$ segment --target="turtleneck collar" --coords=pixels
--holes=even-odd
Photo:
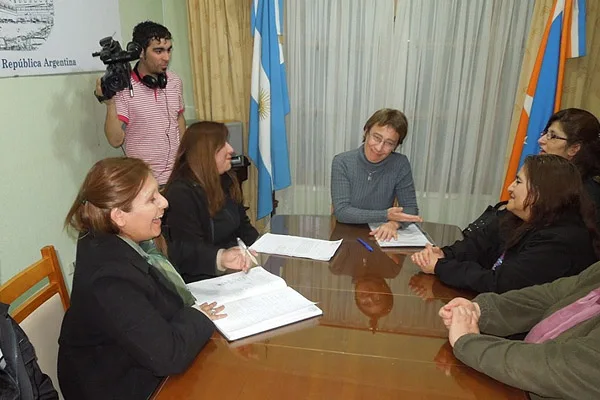
[[[388,155],[385,159],[377,163],[370,162],[366,157],[364,148],[365,144],[364,143],[358,148],[358,152],[360,163],[363,167],[369,171],[373,171],[378,170],[385,167],[390,161],[392,154]]]

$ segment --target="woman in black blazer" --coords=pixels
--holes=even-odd
[[[595,204],[597,228],[600,228],[600,121],[591,113],[585,110],[576,108],[568,108],[557,112],[550,117],[538,141],[541,154],[554,154],[559,155],[569,160],[576,165],[580,173],[585,190]]]
[[[442,282],[451,286],[468,289],[478,292],[492,292],[501,293],[511,290],[551,282],[559,278],[578,274],[597,260],[600,253],[592,203],[584,192],[580,174],[576,166],[559,155],[529,155],[509,190],[510,198],[506,206],[507,214],[450,246],[442,248],[427,246],[423,251],[413,254],[412,261],[420,267],[423,272],[437,275]]]
[[[541,154],[551,154],[558,155],[572,162],[579,170],[583,184],[584,190],[593,202],[596,212],[596,228],[600,231],[600,121],[592,114],[586,110],[575,108],[567,108],[554,113],[549,119],[538,140]],[[504,208],[506,202],[499,202],[494,207],[489,206],[479,218],[471,223],[463,230],[463,234],[467,236],[493,222],[497,223],[495,219],[502,216],[507,212]]]
[[[168,203],[158,190],[158,186],[148,166],[141,160],[130,158],[113,158],[100,161],[90,170],[64,223],[79,232],[70,308],[66,312],[59,337],[58,378],[65,399],[145,399],[150,396],[164,377],[184,371],[208,341],[214,329],[211,319],[223,318],[222,307],[216,308],[214,303],[196,306],[182,279],[165,257],[156,250],[153,239],[161,234],[161,217]]]
[[[182,139],[171,175],[165,189],[165,196],[171,205],[164,218],[165,226],[163,234],[168,244],[170,258],[186,282],[192,282],[216,276],[228,269],[247,269],[250,265],[250,260],[239,247],[236,239],[240,238],[248,246],[255,242],[259,234],[251,224],[244,208],[241,190],[234,174],[230,171],[233,149],[227,141],[228,131],[225,125],[217,122],[203,121],[191,125],[186,131]]]

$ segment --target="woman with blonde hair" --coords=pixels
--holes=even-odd
[[[161,235],[161,218],[168,203],[158,190],[158,185],[147,164],[136,158],[109,158],[97,162],[88,173],[66,218],[65,225],[74,229],[79,235],[70,307],[65,314],[59,339],[58,372],[60,387],[65,399],[144,399],[150,396],[165,376],[184,372],[215,331],[211,319],[223,318],[222,307],[216,307],[216,303],[197,305],[180,276],[167,259],[157,250],[153,239]]]

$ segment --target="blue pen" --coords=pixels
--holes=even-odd
[[[373,248],[367,243],[362,239],[361,238],[357,238],[357,241],[363,245],[369,252],[373,252]]]

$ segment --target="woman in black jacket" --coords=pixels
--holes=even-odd
[[[574,108],[569,108],[557,112],[551,116],[538,141],[541,154],[554,154],[559,155],[569,160],[576,165],[581,175],[585,190],[595,204],[597,227],[600,227],[600,123],[594,115],[585,110]]]
[[[171,205],[165,214],[165,223],[164,236],[168,242],[169,256],[186,282],[192,282],[216,276],[228,269],[241,270],[250,267],[250,260],[238,246],[237,237],[249,246],[257,240],[258,232],[251,224],[244,208],[241,190],[234,174],[230,171],[233,149],[227,141],[228,129],[224,124],[210,121],[202,121],[189,126],[182,139],[171,175],[165,189],[165,196]]]
[[[596,227],[600,231],[600,123],[594,115],[584,109],[570,108],[555,112],[549,119],[538,140],[540,148],[540,154],[555,154],[570,160],[579,170],[585,191],[594,203],[596,212]],[[505,202],[500,202],[493,207],[489,206],[479,218],[468,225],[463,231],[464,236],[468,236],[505,214]]]
[[[58,370],[59,384],[65,399],[146,399],[151,395],[164,377],[184,371],[208,341],[214,329],[211,319],[223,317],[219,312],[223,309],[212,304],[194,305],[194,299],[186,288],[182,279],[170,263],[156,248],[153,239],[161,234],[161,218],[168,203],[158,190],[158,185],[149,168],[143,161],[133,158],[110,158],[97,162],[89,172],[66,218],[65,225],[74,228],[79,234],[70,308],[66,311],[59,339]]]
[[[507,204],[507,213],[484,228],[449,246],[441,248],[427,246],[423,251],[413,254],[412,259],[425,273],[436,274],[441,281],[451,286],[468,289],[478,292],[494,292],[498,293],[553,281],[558,278],[577,274],[596,261],[600,252],[597,233],[593,217],[593,207],[584,193],[580,174],[575,165],[560,156],[552,155],[536,155],[527,157],[515,180],[509,187],[510,198]]]

